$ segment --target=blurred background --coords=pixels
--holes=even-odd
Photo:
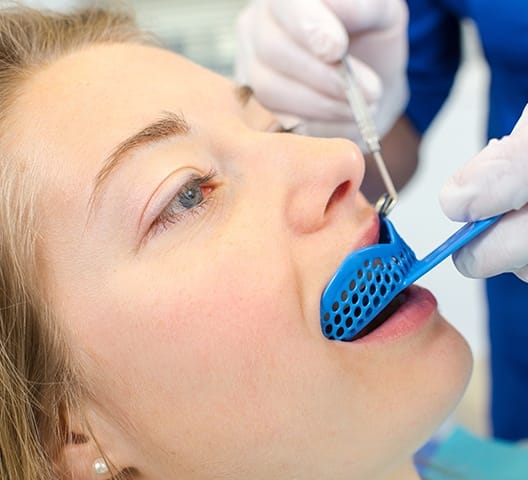
[[[235,25],[237,14],[247,2],[243,0],[131,0],[127,2],[134,6],[139,23],[147,29],[157,34],[163,40],[164,45],[209,68],[225,75],[231,75],[232,71],[233,59],[236,46]]]
[[[421,156],[422,160],[418,173],[402,193],[400,204],[390,216],[399,230],[420,259],[445,239],[458,227],[443,216],[437,200],[438,193],[445,179],[482,147],[485,139],[486,91],[488,84],[488,71],[483,61],[475,29],[470,22],[464,25],[464,59],[451,96],[423,141]],[[247,0],[132,0],[128,2],[136,9],[139,24],[160,37],[164,45],[217,72],[230,76],[236,47],[235,24],[238,13]],[[450,261],[446,261],[421,280],[421,284],[431,289],[438,297],[441,312],[465,335],[475,355],[475,371],[468,392],[454,418],[478,433],[487,434],[486,408],[487,396],[487,356],[488,352],[483,283],[463,277],[456,271]],[[33,5],[68,6],[80,0],[26,0]]]

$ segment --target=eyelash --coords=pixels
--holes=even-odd
[[[190,215],[199,215],[205,210],[212,198],[212,191],[214,188],[213,181],[217,175],[216,170],[210,170],[206,175],[200,176],[193,176],[179,188],[175,195],[171,199],[168,204],[152,224],[150,231],[150,236],[155,236],[161,230],[167,230],[172,225],[184,221]],[[181,202],[184,192],[196,188],[201,188],[203,197],[200,202],[195,206],[188,208],[182,205],[177,206],[176,203]],[[208,189],[207,193],[203,193],[203,189]]]
[[[296,123],[298,124],[295,124],[290,127],[285,127],[281,125],[279,127],[276,133],[297,133],[297,131],[299,128],[301,124],[300,123]]]

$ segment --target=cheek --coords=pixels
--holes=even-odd
[[[144,433],[141,442],[170,444],[185,460],[214,450],[220,458],[223,454],[217,445],[224,445],[225,458],[229,458],[233,451],[251,450],[266,439],[276,438],[277,432],[293,429],[288,413],[299,407],[295,404],[314,375],[310,370],[310,346],[297,294],[286,269],[269,268],[264,260],[234,263],[230,256],[216,258],[213,266],[202,262],[184,271],[159,267],[155,276],[128,272],[113,279],[112,284],[120,285],[119,292],[112,291],[98,305],[101,316],[112,320],[112,327],[105,325],[105,336],[114,331],[114,342],[97,343],[95,371],[100,372],[104,363],[105,380],[100,382],[102,400],[128,418],[133,418],[136,430]],[[306,397],[314,398],[313,392]],[[210,439],[211,445],[204,438]]]
[[[276,285],[271,284],[256,271],[237,267],[222,268],[223,262],[217,261],[214,268],[198,268],[183,274],[184,282],[168,281],[163,285],[160,281],[156,287],[156,294],[142,299],[140,308],[145,318],[149,318],[149,327],[152,331],[152,340],[167,346],[178,346],[179,351],[193,357],[193,365],[200,366],[205,370],[217,365],[218,357],[231,357],[233,361],[241,357],[246,357],[280,330],[286,319],[300,314],[294,303],[279,301],[280,280]]]
[[[257,398],[263,389],[263,378],[271,377],[270,371],[278,366],[283,344],[303,335],[303,321],[296,296],[286,270],[268,266],[285,264],[267,260],[244,261],[237,255],[217,255],[214,262],[198,261],[186,267],[166,262],[150,265],[148,271],[123,270],[114,274],[101,291],[91,310],[94,324],[98,325],[97,330],[80,332],[84,348],[95,361],[96,370],[104,363],[113,396],[131,399],[135,407],[149,410],[154,391],[159,404],[172,408],[177,404],[183,409],[192,405],[195,411],[197,397],[227,408]]]

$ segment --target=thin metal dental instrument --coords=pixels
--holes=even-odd
[[[355,119],[362,138],[365,143],[369,153],[371,154],[375,161],[385,186],[387,193],[383,194],[378,200],[376,204],[376,209],[381,216],[387,216],[397,202],[398,196],[390,175],[385,165],[381,152],[381,146],[379,136],[356,78],[350,56],[346,54],[342,60],[342,67],[345,83],[345,93]]]

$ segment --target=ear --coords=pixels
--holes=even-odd
[[[60,480],[93,480],[100,477],[103,480],[111,478],[111,474],[106,475],[98,475],[95,473],[94,464],[97,459],[102,457],[93,439],[85,438],[81,442],[73,440],[63,446],[62,450],[57,462],[57,468]],[[108,465],[108,459],[104,460]]]
[[[108,480],[112,478],[112,474],[128,472],[135,470],[129,463],[130,456],[125,453],[126,449],[124,441],[125,437],[118,427],[107,421],[99,414],[90,410],[87,415],[75,414],[70,416],[67,420],[68,433],[66,442],[62,447],[56,462],[60,480]],[[105,473],[98,473],[95,468],[95,463],[103,461],[108,467],[109,471]]]

